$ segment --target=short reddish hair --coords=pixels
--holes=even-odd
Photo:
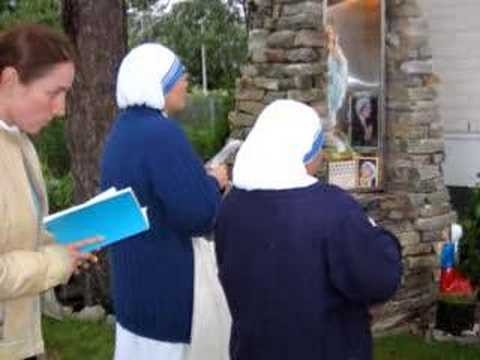
[[[37,24],[23,24],[6,31],[0,33],[0,73],[5,68],[10,66],[16,69],[19,74],[20,80],[25,84],[41,77],[55,65],[64,62],[75,62],[75,52],[67,36],[46,26]]]

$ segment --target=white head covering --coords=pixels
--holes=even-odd
[[[370,161],[364,161],[361,166],[361,170],[367,169],[369,171],[369,175],[371,176],[375,175],[376,169],[374,163]]]
[[[117,79],[116,94],[117,106],[120,108],[137,105],[145,105],[154,109],[163,110],[165,105],[165,97],[186,70],[176,55],[169,49],[159,44],[148,43],[138,46],[131,50],[123,60],[120,67]]]
[[[451,240],[454,242],[458,242],[461,238],[463,235],[463,230],[462,226],[457,223],[453,223],[452,225],[451,223]]]
[[[233,183],[236,187],[247,190],[277,190],[305,187],[318,182],[316,178],[308,175],[304,164],[312,160],[319,151],[323,143],[323,135],[321,121],[314,109],[297,101],[289,100],[277,100],[265,108],[258,118],[247,138],[238,152],[233,170]]]
[[[355,110],[358,116],[359,115],[360,117],[360,114],[364,107],[370,106],[370,100],[368,97],[364,96],[359,98],[358,99],[355,105]]]

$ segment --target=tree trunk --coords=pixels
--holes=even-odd
[[[105,138],[115,114],[115,79],[118,67],[127,49],[127,22],[124,0],[63,0],[63,22],[65,30],[75,45],[78,55],[77,71],[72,90],[68,96],[66,123],[66,139],[71,158],[71,167],[75,185],[74,190],[74,201],[78,203],[87,200],[99,190],[99,163]],[[85,305],[91,305],[108,295],[108,267],[102,254],[100,264],[83,278],[85,286],[84,295]]]

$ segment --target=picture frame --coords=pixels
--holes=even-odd
[[[345,190],[353,190],[357,187],[358,179],[357,181],[358,175],[357,160],[346,160],[342,161],[334,161],[328,163],[328,183],[339,187]]]
[[[373,190],[378,189],[381,183],[380,161],[378,157],[369,156],[371,157],[359,157],[357,160],[357,188],[361,190]]]
[[[378,95],[373,92],[365,91],[358,91],[356,92],[351,92],[348,99],[348,116],[349,138],[350,144],[352,148],[361,153],[376,152],[379,147],[380,137],[379,138],[380,129],[378,108],[379,110],[379,100]]]

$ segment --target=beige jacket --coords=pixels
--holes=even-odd
[[[48,244],[51,240],[46,232],[40,228],[41,221],[32,196],[32,186],[38,195],[41,216],[47,214],[47,203],[44,183],[37,155],[29,139],[22,133],[8,131],[0,127],[0,326],[0,360],[14,360],[27,358],[44,352],[44,345],[42,339],[39,294],[54,286],[67,281],[70,276],[70,259],[66,249],[57,245]]]

